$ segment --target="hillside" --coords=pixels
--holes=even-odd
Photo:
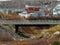
[[[6,44],[6,45],[12,45],[13,42],[13,45],[37,45],[38,44],[38,45],[53,45],[55,41],[60,42],[60,36],[59,36],[60,34],[56,35],[54,34],[56,31],[60,31],[60,25],[53,25],[53,26],[52,25],[49,28],[43,28],[41,29],[41,28],[39,28],[39,26],[37,27],[37,26],[33,26],[31,27],[30,25],[28,28],[27,26],[21,26],[19,27],[19,31],[24,33],[24,35],[26,34],[27,35],[29,36],[29,35],[32,35],[32,37],[34,36],[36,36],[35,38],[27,38],[27,39],[25,39],[23,38],[23,39],[19,39],[19,40],[6,41],[6,42],[5,41],[3,42],[3,41],[0,41],[0,45],[2,45],[2,44]],[[9,26],[9,25],[5,25],[4,27],[7,26],[11,28],[11,26],[13,27],[12,31],[14,28],[13,26],[15,25],[11,25]],[[7,37],[9,39],[8,37],[10,37],[11,38],[8,34],[8,37]],[[36,34],[39,34],[39,35],[36,35]],[[0,39],[3,39],[0,37]],[[6,39],[6,38],[3,38]],[[46,27],[46,26],[45,26]],[[9,29],[9,28],[8,28]],[[1,33],[2,34],[2,33]],[[24,39],[24,40],[23,39]]]
[[[19,15],[14,13],[12,14],[8,14],[4,11],[2,12],[0,12],[1,16],[0,14],[1,18],[0,19],[7,20],[17,20],[26,21],[28,20],[23,17],[19,16]]]

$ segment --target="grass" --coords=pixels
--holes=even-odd
[[[60,45],[60,43],[58,41],[54,41],[53,45]]]

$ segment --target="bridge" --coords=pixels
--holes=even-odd
[[[60,20],[33,20],[27,21],[15,20],[0,20],[0,24],[15,24],[26,25],[31,25],[42,24],[60,24]]]

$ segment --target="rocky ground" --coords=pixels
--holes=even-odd
[[[29,30],[27,30],[28,31],[28,33],[26,31],[23,30],[23,28],[21,27],[23,31],[26,34],[26,33],[28,34],[31,34],[32,36],[35,36],[35,38],[22,38],[21,36],[18,40],[15,33],[12,32],[12,35],[11,35],[11,31],[8,31],[5,29],[7,26],[6,27],[4,26],[3,27],[0,26],[0,31],[1,33],[0,33],[0,45],[54,45],[54,42],[56,42],[56,43],[58,42],[60,44],[60,25],[56,25],[49,28],[47,29],[45,28],[45,29],[39,29],[43,31],[40,31],[40,33],[38,33],[38,34],[40,34],[40,35],[34,35],[34,34],[37,34],[37,32],[39,32],[39,31],[34,31],[34,30],[37,30],[35,27],[31,27],[29,28],[30,29],[30,31]],[[33,33],[30,32],[32,31]],[[3,32],[5,32],[3,33]],[[4,28],[3,27],[4,27]],[[27,27],[26,28],[27,28]],[[9,28],[8,28],[9,29]],[[19,28],[20,29],[20,28]],[[26,29],[25,29],[26,30]],[[7,31],[7,32],[6,32]],[[13,36],[12,36],[13,35]],[[15,36],[14,35],[15,35]],[[16,38],[15,37],[16,37]]]

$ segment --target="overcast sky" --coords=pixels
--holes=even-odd
[[[1,1],[11,1],[9,0],[0,0]]]

